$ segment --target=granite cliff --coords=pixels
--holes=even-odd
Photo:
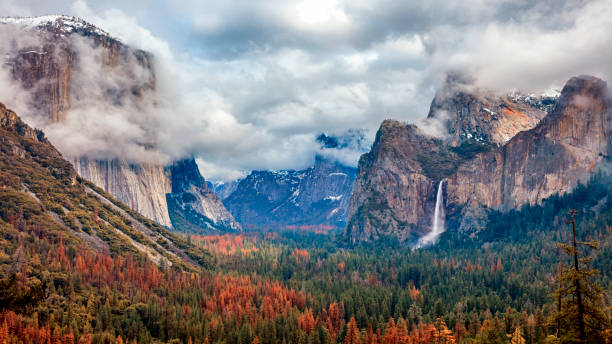
[[[382,123],[371,151],[360,158],[358,174],[350,204],[346,232],[349,239],[355,241],[391,236],[413,243],[431,230],[435,200],[438,183],[443,180],[443,194],[447,217],[455,219],[460,230],[478,230],[487,209],[510,209],[526,203],[535,203],[555,193],[563,193],[572,189],[581,178],[585,178],[608,156],[610,147],[609,98],[605,82],[592,77],[582,76],[570,79],[557,99],[528,96],[504,96],[492,101],[489,95],[479,96],[483,93],[446,92],[442,95],[438,94],[432,103],[429,119],[445,112],[443,116],[446,132],[439,138],[429,136],[416,126],[388,120]]]
[[[519,132],[531,129],[551,110],[556,97],[548,96],[540,96],[515,92],[508,94],[499,95],[489,90],[478,89],[469,82],[451,74],[433,99],[427,119],[440,121],[443,127],[441,134],[449,145],[457,146],[467,141],[472,141],[502,145]]]
[[[494,150],[476,156],[470,163],[460,166],[457,172],[448,179],[447,188],[447,206],[455,212],[464,207],[461,211],[464,215],[481,212],[482,208],[511,209],[526,203],[533,204],[556,193],[562,194],[572,190],[580,180],[586,179],[601,163],[609,158],[611,144],[610,137],[610,98],[606,82],[597,78],[588,76],[572,77],[566,84],[552,111],[533,129],[519,133],[505,145]],[[459,229],[468,229],[474,225],[468,221],[463,220]]]
[[[3,66],[28,95],[28,108],[32,109],[29,119],[42,126],[65,123],[69,113],[75,106],[86,105],[90,101],[103,104],[103,108],[121,107],[128,103],[138,112],[145,97],[155,91],[157,82],[154,67],[154,57],[146,51],[134,49],[109,35],[102,30],[78,18],[63,16],[46,16],[31,18],[0,18],[0,30],[19,30],[19,37],[27,37],[26,42],[13,42],[14,49],[5,52],[5,62]],[[99,154],[62,152],[73,164],[78,174],[91,181],[148,218],[168,227],[174,226],[168,208],[167,197],[172,198],[177,189],[173,185],[172,171],[177,170],[160,159],[141,159],[137,161],[121,156],[121,152]],[[211,223],[225,223],[227,210],[203,185],[198,203],[202,206],[193,208],[194,212],[203,211],[202,216],[221,216],[209,219]],[[83,80],[87,69],[92,63],[105,74],[94,80],[95,87],[102,89],[100,99],[93,99],[85,86],[91,86],[92,80]],[[135,143],[146,151],[155,151],[155,141]],[[189,186],[191,191],[199,187],[197,183]]]

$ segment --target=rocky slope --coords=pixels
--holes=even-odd
[[[178,161],[168,168],[171,184],[171,193],[167,193],[167,201],[169,208],[170,217],[175,228],[179,228],[193,232],[198,232],[216,230],[234,231],[240,229],[240,225],[235,221],[233,217],[224,206],[221,200],[213,191],[209,189],[207,183],[201,175],[194,159],[187,159]]]
[[[47,16],[34,18],[0,18],[0,29],[20,30],[20,37],[28,37],[28,43],[16,42],[14,50],[4,52],[6,56],[4,66],[29,95],[29,106],[34,114],[30,117],[44,128],[48,123],[64,123],[72,107],[90,102],[101,104],[103,108],[120,107],[126,104],[133,105],[137,112],[144,96],[154,91],[156,86],[153,56],[145,51],[133,49],[94,26],[77,18],[62,16]],[[77,172],[148,218],[168,227],[173,227],[168,208],[167,194],[173,194],[171,170],[157,162],[132,161],[117,154],[107,154],[101,159],[98,154],[85,153],[74,155],[70,152],[64,152],[74,164]],[[192,208],[196,212],[203,211],[202,216],[221,216],[210,219],[212,223],[224,223],[226,210],[216,197],[208,192],[205,185],[197,194],[201,195],[198,202],[201,206]],[[88,63],[93,63],[107,75],[91,80],[86,78]],[[92,99],[87,87],[93,82],[95,87],[102,89],[102,95],[94,95],[103,99]],[[142,142],[143,150],[153,150],[154,142]],[[198,186],[190,185],[190,191]]]
[[[236,189],[239,184],[242,180],[242,178],[228,182],[217,181],[215,182],[207,182],[208,187],[221,199],[223,200],[229,197]]]
[[[326,229],[342,227],[346,219],[346,212],[357,169],[344,166],[336,162],[317,156],[313,167],[299,171],[253,171],[246,177],[240,181],[233,192],[224,200],[224,204],[233,215],[244,227],[256,229],[269,228],[293,228]]]
[[[469,83],[457,77],[450,75],[441,89],[437,93],[431,104],[427,119],[440,121],[444,129],[445,140],[452,146],[457,146],[466,141],[474,140],[478,142],[502,145],[519,132],[531,129],[536,126],[539,122],[552,108],[555,98],[544,96],[528,95],[516,92],[500,96],[491,91],[478,89]]]
[[[412,242],[431,230],[436,190],[440,180],[445,180],[443,194],[448,217],[456,219],[462,229],[476,228],[488,208],[510,209],[525,203],[538,202],[554,193],[570,191],[580,179],[589,174],[608,155],[610,131],[607,87],[603,81],[589,77],[576,77],[567,82],[552,112],[528,131],[518,130],[530,127],[548,105],[538,101],[530,103],[523,98],[517,98],[520,104],[510,105],[511,109],[520,109],[528,103],[530,111],[521,110],[521,114],[534,113],[532,120],[524,121],[525,117],[508,114],[505,120],[518,119],[507,131],[504,125],[491,123],[498,120],[482,114],[496,111],[484,106],[488,100],[478,100],[462,91],[442,102],[439,94],[432,103],[430,118],[443,109],[447,112],[447,135],[442,139],[427,136],[415,126],[392,121],[383,121],[371,151],[360,158],[359,171],[349,209],[349,217],[346,234],[353,241],[374,239],[389,235]],[[498,102],[503,109],[508,109],[506,101],[514,99],[510,97]],[[506,141],[507,133],[514,136]]]
[[[0,102],[0,243],[2,247],[13,247],[32,234],[56,245],[66,245],[72,249],[89,250],[106,253],[146,257],[157,264],[171,265],[194,271],[210,265],[213,261],[208,253],[188,243],[154,222],[148,220],[91,183],[78,177],[72,165],[50,144],[41,131],[32,129]]]

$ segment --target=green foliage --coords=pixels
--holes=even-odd
[[[456,147],[451,147],[441,144],[438,151],[431,151],[423,150],[416,155],[417,160],[426,176],[433,180],[441,180],[454,174],[461,164],[471,159],[477,154],[488,151],[493,147],[493,145],[479,142],[475,140],[468,140]]]
[[[573,263],[568,268],[563,270],[559,278],[559,286],[554,295],[558,303],[558,310],[552,316],[551,323],[558,326],[559,338],[559,343],[589,343],[604,342],[604,331],[610,328],[610,320],[604,308],[602,298],[602,287],[598,284],[593,282],[593,277],[598,275],[598,271],[589,267],[592,260],[584,249],[597,249],[599,245],[597,242],[576,242],[574,211],[570,211],[573,238],[572,245],[558,244],[562,251],[573,259]]]
[[[477,154],[491,150],[494,146],[494,144],[487,143],[481,142],[474,140],[466,140],[460,145],[456,147],[451,147],[451,150],[457,154],[460,157],[465,160],[469,160],[473,158]]]
[[[459,156],[455,154],[450,150],[443,146],[438,152],[424,151],[419,152],[416,157],[425,175],[432,180],[440,180],[452,175],[463,161]]]
[[[13,310],[24,311],[32,308],[38,305],[45,297],[47,287],[46,283],[40,281],[33,283],[28,288],[23,288],[18,285],[17,275],[13,273],[7,278],[0,280],[0,310]]]

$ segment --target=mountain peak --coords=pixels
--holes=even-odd
[[[561,92],[557,105],[553,111],[553,115],[559,115],[562,110],[568,106],[579,107],[588,110],[600,110],[602,106],[608,105],[603,103],[607,101],[608,97],[608,92],[607,83],[603,80],[593,76],[582,75],[573,77],[567,81]]]
[[[424,123],[426,127],[432,127],[438,133],[445,137],[451,145],[457,146],[466,141],[477,141],[482,143],[502,145],[519,132],[531,129],[536,126],[545,115],[551,110],[554,98],[516,92],[505,95],[497,95],[490,90],[476,88],[463,77],[449,76],[447,81],[437,93],[431,104],[429,113]]]
[[[20,26],[27,29],[43,29],[61,34],[82,33],[93,33],[102,36],[110,36],[107,32],[80,18],[72,16],[60,15],[45,15],[47,16],[25,17],[0,17],[0,24],[12,24]]]

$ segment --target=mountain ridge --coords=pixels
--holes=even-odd
[[[329,227],[333,228],[342,227],[345,220],[348,200],[352,192],[352,186],[356,172],[355,168],[345,166],[339,163],[317,155],[313,167],[298,171],[293,170],[277,171],[254,171],[239,181],[230,195],[223,199],[224,204],[237,220],[246,228],[259,229],[265,228],[284,229],[305,226],[309,228]]]
[[[371,151],[360,158],[358,175],[349,210],[349,221],[344,233],[352,241],[370,240],[389,235],[411,243],[430,231],[435,198],[435,187],[440,180],[445,180],[443,194],[448,218],[463,219],[460,226],[462,230],[478,231],[487,209],[499,207],[506,201],[508,207],[516,207],[527,202],[532,204],[559,191],[565,192],[573,188],[577,181],[588,176],[607,154],[609,147],[609,100],[604,81],[591,77],[583,76],[569,79],[552,111],[531,129],[518,132],[503,145],[497,146],[494,141],[478,149],[461,146],[474,144],[466,140],[460,145],[453,147],[454,140],[446,140],[428,136],[416,126],[389,120],[382,123]],[[567,112],[577,116],[582,114],[584,122],[595,121],[592,126],[562,115]],[[551,162],[550,155],[561,154],[561,162],[568,164],[566,168]],[[571,100],[578,94],[586,98],[575,104]],[[599,105],[589,110],[584,110],[592,100]],[[502,179],[502,175],[511,177]]]

